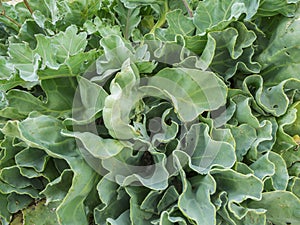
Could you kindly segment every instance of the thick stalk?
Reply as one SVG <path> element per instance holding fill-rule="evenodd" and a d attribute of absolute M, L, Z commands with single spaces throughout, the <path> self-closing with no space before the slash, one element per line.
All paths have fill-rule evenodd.
<path fill-rule="evenodd" d="M 184 2 L 185 8 L 186 8 L 188 13 L 190 17 L 193 17 L 193 12 L 188 2 L 186 1 L 188 0 L 182 0 L 183 4 Z"/>
<path fill-rule="evenodd" d="M 24 3 L 26 7 L 30 13 L 31 15 L 33 12 L 33 11 L 30 6 L 27 0 L 23 0 Z"/>
<path fill-rule="evenodd" d="M 161 17 L 153 27 L 150 32 L 152 34 L 154 34 L 155 30 L 160 27 L 163 26 L 166 21 L 166 15 L 169 9 L 168 2 L 168 0 L 165 0 L 164 5 L 164 11 Z"/>
<path fill-rule="evenodd" d="M 9 16 L 5 14 L 7 13 L 6 12 L 4 8 L 3 9 L 2 1 L 0 0 L 0 9 L 2 9 L 2 13 L 1 11 L 0 16 L 2 16 L 9 20 L 9 21 L 13 23 L 20 28 L 21 26 L 21 24 L 20 24 L 15 20 Z"/>

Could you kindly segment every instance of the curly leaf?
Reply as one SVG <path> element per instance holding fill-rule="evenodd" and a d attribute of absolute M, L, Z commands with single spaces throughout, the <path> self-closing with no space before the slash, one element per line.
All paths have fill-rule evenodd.
<path fill-rule="evenodd" d="M 247 206 L 251 208 L 262 208 L 267 210 L 266 215 L 268 220 L 275 224 L 281 225 L 285 225 L 287 223 L 291 223 L 291 224 L 295 223 L 297 224 L 300 218 L 299 212 L 300 200 L 295 195 L 290 192 L 282 191 L 276 191 L 272 192 L 267 192 L 262 194 L 262 199 L 259 201 L 251 201 Z"/>
<path fill-rule="evenodd" d="M 103 118 L 105 125 L 109 131 L 110 135 L 115 138 L 120 139 L 129 139 L 137 136 L 137 131 L 130 124 L 130 113 L 133 108 L 137 103 L 140 97 L 138 92 L 135 90 L 137 82 L 139 78 L 138 72 L 136 68 L 125 64 L 121 72 L 116 75 L 115 79 L 111 82 L 110 86 L 110 90 L 111 94 L 105 99 L 105 104 L 103 110 Z"/>
<path fill-rule="evenodd" d="M 191 121 L 193 120 L 204 111 L 208 111 L 216 109 L 225 104 L 227 92 L 226 86 L 214 73 L 194 69 L 176 68 L 166 68 L 157 73 L 157 74 L 149 79 L 148 86 L 152 86 L 162 91 L 162 92 L 166 97 L 170 98 L 174 106 L 175 110 L 183 121 Z M 214 95 L 209 94 L 214 92 Z"/>
<path fill-rule="evenodd" d="M 206 0 L 200 2 L 195 12 L 194 19 L 194 23 L 198 29 L 198 33 L 201 35 L 210 30 L 221 30 L 227 26 L 231 21 L 236 20 L 244 13 L 246 14 L 246 20 L 248 20 L 254 15 L 255 15 L 259 6 L 259 1 L 255 0 L 256 1 L 234 0 L 225 1 L 213 0 Z"/>
<path fill-rule="evenodd" d="M 267 82 L 272 84 L 276 84 L 289 78 L 295 78 L 300 79 L 298 71 L 300 66 L 299 55 L 299 49 L 300 43 L 298 38 L 299 34 L 300 20 L 299 21 L 300 14 L 300 10 L 298 9 L 294 18 L 285 18 L 280 21 L 271 38 L 271 40 L 267 48 L 260 54 L 258 58 L 258 62 L 262 65 L 263 69 L 262 75 Z"/>
<path fill-rule="evenodd" d="M 234 164 L 235 160 L 235 156 L 234 149 L 232 145 L 224 141 L 224 135 L 222 140 L 214 140 L 215 137 L 209 135 L 209 129 L 207 125 L 203 124 L 194 124 L 188 132 L 185 140 L 187 144 L 182 151 L 174 150 L 174 154 L 178 157 L 182 164 L 188 163 L 190 168 L 197 172 L 201 174 L 205 174 L 209 172 L 212 167 L 217 166 L 221 166 L 226 168 L 230 168 Z"/>
<path fill-rule="evenodd" d="M 157 29 L 156 31 L 156 35 L 162 40 L 171 41 L 175 40 L 176 35 L 190 36 L 194 33 L 195 29 L 195 27 L 191 19 L 190 19 L 183 15 L 182 10 L 179 9 L 168 12 L 166 15 L 166 19 L 168 23 L 168 28 L 164 29 Z"/>
<path fill-rule="evenodd" d="M 9 46 L 8 53 L 10 57 L 9 61 L 13 66 L 15 68 L 19 71 L 19 75 L 23 80 L 33 82 L 38 81 L 38 77 L 37 72 L 39 67 L 40 57 L 38 54 L 34 54 L 33 50 L 29 47 L 28 43 L 24 42 L 26 43 L 11 43 Z"/>
<path fill-rule="evenodd" d="M 193 177 L 193 181 L 192 184 L 185 180 L 183 182 L 183 193 L 179 196 L 178 205 L 183 214 L 187 216 L 190 219 L 196 222 L 197 225 L 206 224 L 216 224 L 215 217 L 216 211 L 214 206 L 210 200 L 210 195 L 215 192 L 216 184 L 214 180 L 209 174 L 205 176 L 199 176 Z"/>
<path fill-rule="evenodd" d="M 262 195 L 263 185 L 260 179 L 251 174 L 245 175 L 239 173 L 233 170 L 229 169 L 212 169 L 210 173 L 216 181 L 218 190 L 226 192 L 228 196 L 229 202 L 234 202 L 239 203 L 247 199 L 260 200 Z"/>
<path fill-rule="evenodd" d="M 280 13 L 281 14 L 285 16 L 290 17 L 294 16 L 294 14 L 297 8 L 297 2 L 298 4 L 299 0 L 265 0 L 260 2 L 260 6 L 257 13 L 258 16 L 273 16 Z"/>
<path fill-rule="evenodd" d="M 128 39 L 132 34 L 133 30 L 137 27 L 141 20 L 141 16 L 139 16 L 140 12 L 140 8 L 131 9 L 125 8 L 119 1 L 118 3 L 114 8 L 114 9 L 117 13 L 119 17 L 120 22 L 124 25 L 120 28 L 122 28 L 125 39 Z"/>

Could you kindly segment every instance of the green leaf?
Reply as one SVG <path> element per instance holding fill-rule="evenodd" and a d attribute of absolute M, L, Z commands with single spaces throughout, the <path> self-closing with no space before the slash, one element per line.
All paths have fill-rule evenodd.
<path fill-rule="evenodd" d="M 127 210 L 129 207 L 129 197 L 125 192 L 125 190 L 120 188 L 118 184 L 109 180 L 105 177 L 100 180 L 100 181 L 97 186 L 97 187 L 98 192 L 100 200 L 104 203 L 95 208 L 95 221 L 99 224 L 107 224 L 108 221 L 113 224 L 113 221 L 116 220 L 126 221 L 131 220 L 126 215 Z M 125 215 L 122 214 L 124 213 Z"/>
<path fill-rule="evenodd" d="M 124 146 L 120 141 L 113 139 L 108 139 L 102 138 L 99 136 L 95 134 L 88 132 L 71 132 L 64 130 L 62 134 L 69 137 L 74 137 L 80 141 L 85 149 L 92 155 L 97 158 L 102 159 L 106 159 L 112 157 L 116 155 L 125 148 L 125 144 Z"/>
<path fill-rule="evenodd" d="M 103 111 L 103 117 L 104 123 L 108 130 L 111 136 L 118 139 L 129 139 L 137 136 L 137 132 L 130 123 L 130 113 L 133 108 L 137 103 L 140 97 L 136 90 L 136 84 L 139 79 L 139 75 L 137 69 L 133 66 L 127 65 L 125 64 L 121 72 L 119 72 L 113 80 L 110 85 L 110 90 L 111 94 L 105 99 L 105 103 Z"/>
<path fill-rule="evenodd" d="M 236 223 L 242 225 L 253 225 L 260 224 L 265 225 L 266 223 L 266 216 L 263 210 L 257 211 L 259 210 L 249 210 L 245 216 L 241 221 L 237 221 Z"/>
<path fill-rule="evenodd" d="M 160 213 L 171 205 L 176 202 L 179 196 L 179 195 L 175 187 L 174 186 L 170 186 L 166 191 L 151 191 L 146 197 L 143 201 L 141 205 L 141 209 L 152 213 Z"/>
<path fill-rule="evenodd" d="M 298 48 L 300 44 L 298 38 L 300 22 L 299 19 L 300 14 L 300 10 L 298 9 L 294 18 L 285 18 L 280 21 L 277 27 L 273 32 L 270 43 L 264 51 L 260 54 L 258 58 L 258 62 L 262 65 L 263 69 L 262 75 L 267 82 L 272 84 L 276 84 L 289 78 L 295 78 L 299 79 L 299 75 L 296 71 L 298 70 L 300 62 L 298 57 L 299 53 Z"/>
<path fill-rule="evenodd" d="M 41 18 L 41 14 L 44 18 L 44 20 L 46 20 L 50 22 L 54 25 L 61 19 L 63 15 L 59 9 L 58 5 L 59 5 L 57 1 L 51 0 L 43 0 L 38 3 L 33 1 L 30 1 L 30 6 L 33 11 L 33 17 L 37 23 L 40 27 L 44 28 L 44 23 L 39 23 L 39 19 Z M 24 4 L 23 8 L 24 7 L 25 9 L 23 9 L 28 11 L 27 9 Z"/>
<path fill-rule="evenodd" d="M 217 190 L 226 191 L 228 195 L 229 202 L 234 202 L 239 203 L 247 199 L 260 200 L 262 195 L 263 185 L 260 179 L 256 178 L 253 174 L 244 175 L 230 169 L 212 169 L 210 173 L 216 181 L 217 185 Z"/>
<path fill-rule="evenodd" d="M 59 64 L 56 60 L 56 54 L 57 48 L 55 48 L 52 44 L 52 42 L 53 38 L 40 34 L 36 34 L 35 36 L 37 43 L 36 50 L 35 48 L 34 52 L 40 55 L 42 59 L 43 63 L 41 67 L 41 69 L 45 69 L 46 66 L 50 68 L 58 70 L 57 69 L 59 68 Z M 49 47 L 53 47 L 54 48 L 50 51 L 49 52 Z"/>
<path fill-rule="evenodd" d="M 154 133 L 151 139 L 152 144 L 155 145 L 156 141 L 160 143 L 167 143 L 176 138 L 179 128 L 178 124 L 172 121 L 170 125 L 169 125 L 166 123 L 167 119 L 167 115 L 168 117 L 172 109 L 167 109 L 163 114 L 161 117 L 160 126 L 161 124 L 161 131 L 157 132 L 154 132 Z"/>
<path fill-rule="evenodd" d="M 164 2 L 164 0 L 121 0 L 121 1 L 125 6 L 127 8 L 132 9 L 130 8 L 135 8 L 141 6 L 147 6 L 147 5 L 151 6 L 154 10 L 158 10 L 159 9 L 159 5 L 163 4 Z"/>
<path fill-rule="evenodd" d="M 269 157 L 271 157 L 269 156 L 276 153 L 268 152 L 268 153 L 259 158 L 259 159 L 250 165 L 250 168 L 254 171 L 254 175 L 258 177 L 259 179 L 264 180 L 265 177 L 274 175 L 275 173 L 276 164 L 271 161 Z"/>
<path fill-rule="evenodd" d="M 298 4 L 299 0 L 271 0 L 273 1 L 267 0 L 263 0 L 265 1 L 261 1 L 260 6 L 258 10 L 257 16 L 273 16 L 280 13 L 281 14 L 288 17 L 292 17 L 297 9 L 297 2 Z"/>
<path fill-rule="evenodd" d="M 7 209 L 8 209 L 10 213 L 16 213 L 20 210 L 24 209 L 25 208 L 31 203 L 32 203 L 33 199 L 27 195 L 20 195 L 15 193 L 11 193 L 7 198 L 8 202 Z"/>
<path fill-rule="evenodd" d="M 288 134 L 285 130 L 285 127 L 291 125 L 296 121 L 297 117 L 297 109 L 292 107 L 287 111 L 288 112 L 277 120 L 278 126 L 277 136 L 276 142 L 274 146 L 274 151 L 280 153 L 286 154 L 287 157 L 283 156 L 286 161 L 288 167 L 298 160 L 299 156 L 299 151 L 294 151 L 295 148 L 297 148 L 297 144 L 293 138 L 293 137 Z"/>
<path fill-rule="evenodd" d="M 300 162 L 297 162 L 295 163 L 290 167 L 288 169 L 290 175 L 293 176 L 298 177 L 300 174 Z"/>
<path fill-rule="evenodd" d="M 7 117 L 12 116 L 12 113 L 10 113 L 10 110 L 14 110 L 16 115 L 17 114 L 15 118 L 24 118 L 31 112 L 36 110 L 37 111 L 41 111 L 41 112 L 45 110 L 45 108 L 40 100 L 28 92 L 19 90 L 11 90 L 6 94 L 6 98 L 8 102 L 8 107 L 5 108 L 1 110 L 3 115 L 3 117 Z"/>
<path fill-rule="evenodd" d="M 143 45 L 134 50 L 131 45 L 131 44 L 126 41 L 118 35 L 110 34 L 109 36 L 105 36 L 100 40 L 100 44 L 104 50 L 104 54 L 98 58 L 96 64 L 97 72 L 100 76 L 93 77 L 92 81 L 97 81 L 102 82 L 106 80 L 110 76 L 114 73 L 120 70 L 123 66 L 123 64 L 128 64 L 127 61 L 131 61 L 129 63 L 148 62 L 148 67 L 149 65 L 149 53 L 147 53 L 147 46 Z"/>
<path fill-rule="evenodd" d="M 13 70 L 9 64 L 6 58 L 2 56 L 0 58 L 0 80 L 7 80 L 11 79 L 11 76 L 13 72 Z"/>
<path fill-rule="evenodd" d="M 199 176 L 193 177 L 193 181 L 192 184 L 185 180 L 183 184 L 183 193 L 179 197 L 178 205 L 183 214 L 187 216 L 190 219 L 196 222 L 197 225 L 204 224 L 216 224 L 215 218 L 216 212 L 214 205 L 210 202 L 210 195 L 215 192 L 216 184 L 214 180 L 209 174 L 205 176 Z"/>
<path fill-rule="evenodd" d="M 8 51 L 8 53 L 11 59 L 9 61 L 13 66 L 13 67 L 19 71 L 19 75 L 23 80 L 33 82 L 38 81 L 38 78 L 37 71 L 39 67 L 40 56 L 38 54 L 34 54 L 34 53 L 27 43 L 26 42 L 24 43 L 10 43 Z"/>
<path fill-rule="evenodd" d="M 63 64 L 62 63 L 58 69 L 52 69 L 47 67 L 43 70 L 39 70 L 38 73 L 40 80 L 47 80 L 55 78 L 60 78 L 77 76 L 80 74 L 84 74 L 88 72 L 90 67 L 92 63 L 93 64 L 98 56 L 98 51 L 94 50 L 90 50 L 92 51 L 85 52 L 81 52 L 77 54 L 66 59 L 66 60 Z"/>
<path fill-rule="evenodd" d="M 296 117 L 295 121 L 291 124 L 286 126 L 285 129 L 288 134 L 292 136 L 293 136 L 294 141 L 299 144 L 300 140 L 299 136 L 300 124 L 300 102 L 296 102 L 291 108 L 295 110 L 297 110 Z"/>
<path fill-rule="evenodd" d="M 275 224 L 281 225 L 285 225 L 287 223 L 298 223 L 300 217 L 299 212 L 300 200 L 295 195 L 290 192 L 284 191 L 276 191 L 272 192 L 267 192 L 262 194 L 262 199 L 259 201 L 253 201 L 249 202 L 248 207 L 253 208 L 262 208 L 267 210 L 266 215 L 268 220 Z"/>
<path fill-rule="evenodd" d="M 227 89 L 224 83 L 213 73 L 194 69 L 176 68 L 167 68 L 160 71 L 154 76 L 149 79 L 148 86 L 153 86 L 164 95 L 171 100 L 174 106 L 175 110 L 183 121 L 191 121 L 205 111 L 208 111 L 216 109 L 225 104 L 227 92 Z M 216 95 L 211 95 L 212 91 Z"/>
<path fill-rule="evenodd" d="M 123 26 L 121 27 L 124 35 L 125 39 L 129 39 L 129 38 L 132 34 L 133 30 L 137 27 L 141 20 L 140 12 L 140 8 L 129 9 L 124 7 L 121 3 L 122 2 L 118 2 L 118 3 L 114 8 L 114 9 L 117 13 L 120 21 Z"/>
<path fill-rule="evenodd" d="M 0 194 L 0 202 L 1 200 L 0 209 L 0 219 L 2 220 L 0 220 L 3 224 L 3 225 L 7 224 L 8 225 L 10 221 L 11 217 L 11 215 L 7 208 L 8 202 L 7 197 L 8 196 L 1 193 Z"/>
<path fill-rule="evenodd" d="M 23 211 L 23 214 L 24 224 L 44 224 L 55 225 L 59 223 L 58 221 L 59 221 L 56 214 L 56 210 L 59 204 L 60 203 L 51 203 L 47 205 L 46 206 L 44 201 L 41 201 L 36 204 L 31 206 Z"/>
<path fill-rule="evenodd" d="M 212 30 L 221 30 L 227 26 L 231 22 L 240 18 L 240 17 L 244 12 L 246 15 L 245 20 L 250 20 L 256 13 L 259 6 L 259 1 L 256 0 L 251 2 L 242 0 L 237 0 L 221 1 L 215 0 L 209 1 L 211 0 L 200 1 L 194 15 L 194 23 L 198 30 L 197 31 L 200 35 L 204 35 L 207 31 Z"/>
<path fill-rule="evenodd" d="M 265 111 L 277 117 L 281 116 L 285 114 L 289 106 L 293 99 L 290 100 L 287 94 L 290 90 L 296 90 L 300 84 L 300 81 L 295 79 L 287 79 L 281 82 L 275 86 L 271 86 L 267 88 L 263 86 L 263 77 L 256 75 L 247 77 L 244 81 L 244 88 L 249 90 L 248 86 L 253 88 L 252 89 L 256 86 L 257 90 L 254 96 L 258 105 Z"/>
<path fill-rule="evenodd" d="M 65 169 L 61 174 L 61 175 L 52 181 L 48 183 L 44 190 L 40 193 L 46 196 L 46 204 L 48 204 L 50 202 L 59 202 L 63 200 L 71 187 L 73 174 L 72 170 L 68 169 Z"/>
<path fill-rule="evenodd" d="M 51 156 L 59 158 L 64 158 L 69 164 L 74 173 L 72 185 L 67 194 L 58 208 L 57 213 L 58 217 L 63 224 L 88 224 L 84 203 L 85 200 L 98 179 L 98 175 L 91 169 L 79 155 L 78 151 L 75 146 L 74 139 L 63 137 L 59 132 L 64 128 L 62 122 L 52 117 L 41 115 L 37 115 L 35 114 L 23 121 L 19 125 L 19 129 L 21 133 L 21 138 L 31 146 L 37 146 L 43 149 Z M 74 205 L 78 206 L 74 209 Z M 69 217 L 71 213 L 73 216 Z"/>
<path fill-rule="evenodd" d="M 172 41 L 176 39 L 174 38 L 178 35 L 186 36 L 190 36 L 194 33 L 195 29 L 195 27 L 191 19 L 190 19 L 183 15 L 182 10 L 178 9 L 171 11 L 166 14 L 166 19 L 168 23 L 168 27 L 165 29 L 158 29 L 155 31 L 158 36 L 161 40 Z"/>
<path fill-rule="evenodd" d="M 54 116 L 58 115 L 63 117 L 67 117 L 70 116 L 70 115 L 73 110 L 73 104 L 75 92 L 77 85 L 76 81 L 74 78 L 70 77 L 65 77 L 67 78 L 58 78 L 46 80 L 41 81 L 41 86 L 45 93 L 47 98 L 45 102 L 45 106 L 49 112 L 50 113 Z"/>
<path fill-rule="evenodd" d="M 95 118 L 97 114 L 102 111 L 104 107 L 104 103 L 105 99 L 108 95 L 104 89 L 100 86 L 82 77 L 77 77 L 78 82 L 78 86 L 75 93 L 73 101 L 72 119 L 68 119 L 64 122 L 77 123 L 81 124 L 89 122 Z"/>
<path fill-rule="evenodd" d="M 256 139 L 257 138 L 256 131 L 253 127 L 247 124 L 242 124 L 239 126 L 230 126 L 230 129 L 235 140 L 236 144 L 236 150 L 235 148 L 236 156 L 238 161 L 241 161 L 251 147 L 254 142 Z"/>
<path fill-rule="evenodd" d="M 85 50 L 87 43 L 87 33 L 83 32 L 78 33 L 78 28 L 74 25 L 72 25 L 67 28 L 65 32 L 61 32 L 55 36 L 52 43 L 57 50 L 56 55 L 57 59 L 59 62 L 63 62 L 71 56 L 73 56 Z"/>
<path fill-rule="evenodd" d="M 286 163 L 285 162 L 283 158 L 278 154 L 274 152 L 270 152 L 269 157 L 270 161 L 275 165 L 275 172 L 273 176 L 272 177 L 272 183 L 275 190 L 286 190 L 288 184 L 289 176 Z"/>
<path fill-rule="evenodd" d="M 47 100 L 46 102 L 34 96 L 29 92 L 18 90 L 12 90 L 6 93 L 6 98 L 8 102 L 8 106 L 2 110 L 3 117 L 7 117 L 12 116 L 11 112 L 13 109 L 16 118 L 23 118 L 27 116 L 31 111 L 36 111 L 47 114 L 51 114 L 54 116 L 63 116 L 70 115 L 71 113 L 74 95 L 75 89 L 75 82 L 70 78 L 59 78 L 55 79 L 44 81 L 43 80 L 41 84 L 46 94 Z M 59 99 L 59 101 L 56 100 Z"/>
<path fill-rule="evenodd" d="M 190 223 L 187 223 L 185 219 L 183 217 L 175 215 L 171 215 L 173 214 L 168 212 L 169 211 L 165 211 L 163 212 L 162 213 L 160 219 L 161 220 L 156 223 L 158 225 L 158 224 L 171 225 L 175 223 L 178 223 L 180 225 L 186 225 Z"/>
<path fill-rule="evenodd" d="M 108 225 L 125 225 L 130 224 L 130 211 L 128 210 L 126 211 L 120 215 L 117 219 L 114 220 L 110 218 L 108 220 L 107 218 L 107 222 L 110 224 Z"/>
<path fill-rule="evenodd" d="M 176 202 L 179 196 L 177 191 L 175 187 L 174 186 L 170 186 L 165 192 L 160 200 L 157 205 L 158 212 L 163 212 L 164 209 L 166 209 L 172 205 L 172 203 Z"/>
<path fill-rule="evenodd" d="M 45 169 L 48 158 L 48 155 L 43 151 L 39 149 L 33 148 L 27 148 L 22 151 L 18 153 L 15 157 L 16 164 L 21 167 L 23 167 L 30 168 L 30 167 L 34 168 L 37 172 L 41 172 Z"/>
<path fill-rule="evenodd" d="M 293 193 L 300 199 L 300 178 L 296 177 L 295 177 L 292 184 L 291 191 Z"/>
<path fill-rule="evenodd" d="M 191 128 L 187 134 L 186 139 L 186 145 L 182 151 L 174 150 L 174 154 L 181 160 L 182 166 L 188 163 L 190 168 L 197 172 L 201 174 L 206 174 L 210 171 L 212 167 L 219 166 L 226 168 L 232 167 L 235 161 L 235 154 L 234 149 L 232 145 L 224 141 L 224 136 L 219 140 L 215 140 L 213 134 L 211 137 L 209 134 L 209 127 L 205 124 L 194 124 Z"/>
<path fill-rule="evenodd" d="M 113 180 L 122 186 L 130 186 L 136 183 L 140 183 L 144 186 L 154 190 L 163 190 L 167 188 L 168 184 L 169 173 L 166 167 L 166 158 L 165 154 L 156 152 L 150 149 L 151 153 L 145 152 L 151 154 L 150 158 L 153 158 L 154 162 L 150 164 L 142 165 L 146 161 L 141 157 L 145 154 L 144 151 L 146 150 L 141 149 L 136 157 L 132 157 L 133 153 L 133 149 L 127 148 L 126 151 L 121 151 L 117 156 L 103 160 L 102 165 L 109 173 L 107 174 L 108 178 Z"/>
<path fill-rule="evenodd" d="M 79 174 L 77 168 L 83 172 L 85 178 L 89 180 L 92 174 L 92 179 L 96 178 L 94 174 L 88 166 L 79 159 L 73 158 L 78 154 L 75 148 L 74 149 L 73 141 L 69 139 L 63 138 L 60 135 L 60 131 L 62 128 L 61 122 L 53 118 L 45 116 L 34 116 L 26 119 L 19 124 L 19 128 L 21 135 L 20 137 L 30 145 L 33 146 L 38 146 L 43 149 L 49 154 L 55 157 L 66 157 L 67 161 L 70 163 L 75 175 L 74 176 L 73 184 L 71 188 L 66 197 L 60 206 L 58 212 L 59 217 L 68 224 L 68 221 L 70 212 L 68 207 L 75 204 L 79 206 L 75 209 L 70 210 L 77 216 L 78 224 L 87 224 L 86 219 L 85 212 L 83 209 L 83 202 L 86 196 L 90 189 L 93 185 L 81 178 L 77 181 Z M 83 197 L 78 197 L 78 193 L 86 193 L 81 195 Z M 72 195 L 75 191 L 76 196 Z M 72 202 L 72 204 L 67 204 L 68 202 Z M 76 224 L 74 219 L 72 223 Z M 74 169 L 72 166 L 76 165 Z M 31 130 L 35 125 L 36 127 Z M 31 132 L 34 130 L 36 132 Z"/>
<path fill-rule="evenodd" d="M 244 23 L 238 22 L 233 22 L 227 29 L 220 31 L 216 31 L 208 33 L 208 38 L 213 40 L 214 44 L 212 45 L 208 43 L 204 51 L 207 49 L 213 56 L 212 61 L 210 67 L 212 71 L 216 72 L 227 79 L 231 78 L 237 71 L 241 71 L 246 74 L 256 73 L 260 72 L 261 66 L 257 62 L 253 61 L 254 50 L 253 45 L 257 37 L 254 31 L 248 29 Z"/>
<path fill-rule="evenodd" d="M 13 167 L 7 167 L 2 169 L 0 173 L 0 179 L 13 187 L 18 188 L 26 188 L 31 187 L 42 188 L 42 184 L 40 180 L 36 179 L 30 179 L 25 177 L 20 173 L 20 169 L 16 166 L 11 166 Z"/>
<path fill-rule="evenodd" d="M 76 224 L 81 225 L 88 225 L 87 210 L 86 211 L 87 203 L 85 201 L 88 195 L 99 180 L 99 175 L 94 171 L 92 169 L 83 159 L 80 158 L 70 161 L 70 166 L 74 173 L 72 184 L 66 196 L 61 203 L 57 209 L 57 215 L 62 225 Z"/>
<path fill-rule="evenodd" d="M 151 219 L 153 216 L 153 214 L 148 212 L 143 211 L 140 207 L 140 205 L 142 201 L 147 193 L 147 189 L 146 191 L 143 187 L 127 187 L 126 190 L 130 197 L 130 219 L 132 223 L 132 224 L 141 225 L 150 225 L 151 223 Z"/>

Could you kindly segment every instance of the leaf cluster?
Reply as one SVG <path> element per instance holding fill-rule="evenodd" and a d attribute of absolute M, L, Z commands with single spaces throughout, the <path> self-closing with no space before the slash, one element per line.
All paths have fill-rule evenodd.
<path fill-rule="evenodd" d="M 296 224 L 300 221 L 300 40 L 300 8 L 298 0 L 181 0 L 43 0 L 39 1 L 27 0 L 12 6 L 0 0 L 0 224 L 6 225 L 22 219 L 25 224 L 41 224 L 46 221 L 50 224 L 77 225 L 97 224 L 102 225 L 167 225 L 171 224 L 188 225 L 251 225 L 272 223 L 277 225 Z"/>

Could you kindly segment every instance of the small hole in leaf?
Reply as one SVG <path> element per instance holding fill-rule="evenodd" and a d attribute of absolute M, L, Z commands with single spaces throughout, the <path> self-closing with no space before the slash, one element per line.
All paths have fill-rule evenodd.
<path fill-rule="evenodd" d="M 289 56 L 290 56 L 290 54 L 287 50 L 286 52 L 286 55 Z"/>
<path fill-rule="evenodd" d="M 170 126 L 172 123 L 171 117 L 170 119 L 169 117 L 166 121 L 166 124 Z"/>
<path fill-rule="evenodd" d="M 270 91 L 274 88 L 270 87 L 266 90 Z"/>
<path fill-rule="evenodd" d="M 278 108 L 278 105 L 273 105 L 273 108 L 276 109 Z"/>

